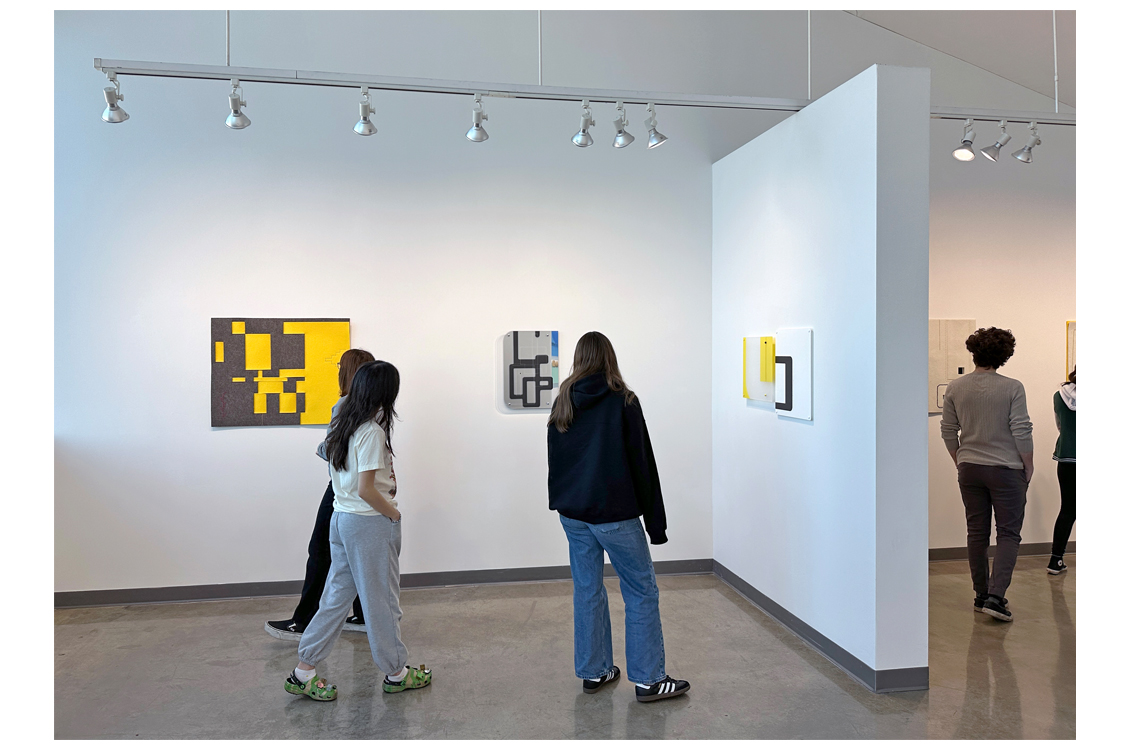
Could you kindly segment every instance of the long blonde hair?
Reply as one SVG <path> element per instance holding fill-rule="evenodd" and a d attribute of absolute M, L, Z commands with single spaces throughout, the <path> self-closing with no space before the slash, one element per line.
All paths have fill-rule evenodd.
<path fill-rule="evenodd" d="M 576 346 L 571 374 L 561 384 L 558 397 L 553 405 L 548 424 L 556 427 L 559 432 L 565 433 L 574 420 L 574 408 L 571 396 L 572 388 L 576 381 L 597 373 L 603 373 L 606 383 L 612 391 L 623 395 L 627 403 L 631 403 L 635 398 L 635 394 L 628 388 L 620 373 L 615 352 L 609 338 L 598 332 L 592 331 L 582 335 Z"/>

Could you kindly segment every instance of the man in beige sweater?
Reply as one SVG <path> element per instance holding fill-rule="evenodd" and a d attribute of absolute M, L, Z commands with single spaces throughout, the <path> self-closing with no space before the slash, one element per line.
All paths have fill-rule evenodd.
<path fill-rule="evenodd" d="M 941 425 L 942 437 L 957 467 L 959 486 L 966 511 L 968 557 L 975 594 L 974 609 L 1004 621 L 1013 620 L 1004 595 L 1010 583 L 1019 547 L 1026 500 L 1026 491 L 1034 472 L 1032 426 L 1027 410 L 1024 386 L 1018 381 L 998 374 L 997 369 L 1005 364 L 1015 351 L 1015 339 L 1009 330 L 982 327 L 967 339 L 966 347 L 971 352 L 976 369 L 950 383 L 945 392 Z M 989 570 L 988 551 L 993 515 L 996 515 L 997 545 L 991 576 Z"/>

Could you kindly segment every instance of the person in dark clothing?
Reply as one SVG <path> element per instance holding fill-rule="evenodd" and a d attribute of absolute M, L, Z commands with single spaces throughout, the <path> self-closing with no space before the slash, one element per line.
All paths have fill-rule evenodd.
<path fill-rule="evenodd" d="M 335 494 L 330 481 L 319 506 L 315 524 L 308 547 L 308 557 L 301 597 L 291 617 L 287 620 L 267 621 L 265 625 L 266 632 L 276 638 L 298 641 L 318 610 L 331 564 L 330 544 L 329 537 Z M 355 373 L 362 365 L 375 360 L 374 356 L 366 350 L 350 349 L 343 353 L 338 363 L 339 399 L 331 410 L 334 417 L 347 397 Z M 365 631 L 365 621 L 359 597 L 353 603 L 353 615 L 347 619 L 344 630 Z M 325 461 L 324 442 L 318 446 L 317 454 Z"/>
<path fill-rule="evenodd" d="M 1053 406 L 1059 435 L 1052 458 L 1057 462 L 1057 476 L 1061 491 L 1061 508 L 1054 526 L 1051 556 L 1047 569 L 1049 574 L 1058 575 L 1068 570 L 1063 558 L 1071 531 L 1076 519 L 1076 459 L 1075 436 L 1076 398 L 1076 370 L 1072 369 L 1068 379 L 1053 396 Z"/>
<path fill-rule="evenodd" d="M 599 332 L 588 332 L 577 343 L 571 374 L 563 381 L 548 423 L 548 474 L 549 508 L 558 512 L 568 540 L 573 584 L 575 672 L 587 694 L 619 679 L 620 671 L 613 663 L 609 606 L 603 576 L 605 552 L 619 577 L 624 601 L 627 669 L 638 701 L 647 702 L 678 696 L 690 690 L 688 681 L 673 679 L 666 674 L 658 589 L 644 529 L 654 545 L 667 542 L 665 515 L 657 468 L 639 400 L 623 381 L 611 342 Z"/>

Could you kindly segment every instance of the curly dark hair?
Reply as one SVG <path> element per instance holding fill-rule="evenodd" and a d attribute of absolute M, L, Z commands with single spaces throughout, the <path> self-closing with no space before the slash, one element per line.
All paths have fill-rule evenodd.
<path fill-rule="evenodd" d="M 1010 330 L 993 327 L 978 329 L 966 339 L 965 346 L 971 354 L 975 365 L 981 367 L 998 368 L 1004 365 L 1014 353 L 1016 341 Z"/>

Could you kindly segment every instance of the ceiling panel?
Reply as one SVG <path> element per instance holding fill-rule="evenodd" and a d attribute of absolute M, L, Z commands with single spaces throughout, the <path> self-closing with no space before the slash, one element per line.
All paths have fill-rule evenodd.
<path fill-rule="evenodd" d="M 950 55 L 1050 97 L 1054 95 L 1052 12 L 1000 10 L 968 11 L 932 11 L 850 11 L 859 17 L 910 39 Z M 1076 105 L 1075 42 L 1076 13 L 1069 11 L 1055 11 L 1060 101 L 1072 107 Z"/>

